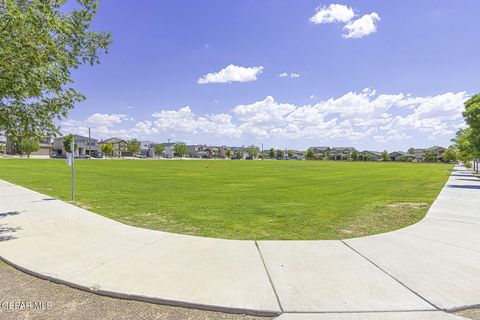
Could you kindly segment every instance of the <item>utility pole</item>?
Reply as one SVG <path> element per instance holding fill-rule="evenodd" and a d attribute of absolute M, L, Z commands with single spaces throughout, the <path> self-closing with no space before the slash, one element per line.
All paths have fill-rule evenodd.
<path fill-rule="evenodd" d="M 71 175 L 72 180 L 71 183 L 71 188 L 72 192 L 71 196 L 72 202 L 75 200 L 74 187 L 74 166 L 75 148 L 75 144 L 74 135 L 72 135 L 72 139 L 70 147 L 70 151 L 72 152 Z"/>
<path fill-rule="evenodd" d="M 91 156 L 91 148 L 90 150 L 91 142 L 90 144 L 91 138 L 90 131 L 90 127 L 88 127 L 88 154 L 90 158 Z"/>

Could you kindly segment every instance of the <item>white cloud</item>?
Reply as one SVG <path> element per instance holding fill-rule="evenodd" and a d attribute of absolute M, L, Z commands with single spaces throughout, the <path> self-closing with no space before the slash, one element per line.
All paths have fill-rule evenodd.
<path fill-rule="evenodd" d="M 118 128 L 118 126 L 135 119 L 125 114 L 116 114 L 94 113 L 86 119 L 82 121 L 78 120 L 68 120 L 61 123 L 61 130 L 63 134 L 75 133 L 86 136 L 88 135 L 88 127 L 92 128 L 90 133 L 96 137 L 103 138 L 111 136 L 123 136 L 127 138 L 132 137 L 132 131 L 129 129 L 124 129 Z"/>
<path fill-rule="evenodd" d="M 355 14 L 352 8 L 345 5 L 339 4 L 330 4 L 329 6 L 319 7 L 316 12 L 315 15 L 310 18 L 309 21 L 315 24 L 336 23 L 338 22 L 345 23 L 351 20 L 355 15 Z"/>
<path fill-rule="evenodd" d="M 361 38 L 377 31 L 377 22 L 381 19 L 378 13 L 372 12 L 357 19 L 353 19 L 356 15 L 353 9 L 345 5 L 337 4 L 329 4 L 331 5 L 318 8 L 314 16 L 313 16 L 308 20 L 315 24 L 338 23 L 344 23 L 344 30 L 347 32 L 341 36 L 345 38 Z"/>
<path fill-rule="evenodd" d="M 343 29 L 348 32 L 342 36 L 345 38 L 361 38 L 377 31 L 376 23 L 380 20 L 380 16 L 375 12 L 371 12 L 373 13 L 363 15 L 361 18 L 352 21 L 346 24 Z"/>
<path fill-rule="evenodd" d="M 197 82 L 200 84 L 217 83 L 245 82 L 257 80 L 257 76 L 259 76 L 263 71 L 263 66 L 250 67 L 246 67 L 236 66 L 231 64 L 226 67 L 215 73 L 209 73 L 199 78 Z"/>
<path fill-rule="evenodd" d="M 62 123 L 63 127 L 74 132 L 85 134 L 87 125 L 92 126 L 92 136 L 97 137 L 119 136 L 127 138 L 135 137 L 140 138 L 162 135 L 175 136 L 185 140 L 199 134 L 206 143 L 212 140 L 205 135 L 223 138 L 256 138 L 261 139 L 276 138 L 297 140 L 310 138 L 325 143 L 340 139 L 351 142 L 374 141 L 385 143 L 415 138 L 412 144 L 420 137 L 424 140 L 452 136 L 462 125 L 463 102 L 470 96 L 465 92 L 449 92 L 432 96 L 416 96 L 400 93 L 378 93 L 372 89 L 368 88 L 358 92 L 352 91 L 341 96 L 302 106 L 278 101 L 271 96 L 251 103 L 237 105 L 229 112 L 198 115 L 188 106 L 173 110 L 160 110 L 152 114 L 152 118 L 137 122 L 132 126 L 130 116 L 121 114 L 104 114 L 96 113 L 84 120 L 69 120 Z"/>
<path fill-rule="evenodd" d="M 297 73 L 293 73 L 283 72 L 279 74 L 279 77 L 286 78 L 286 77 L 295 78 L 299 78 L 300 76 L 301 75 Z"/>

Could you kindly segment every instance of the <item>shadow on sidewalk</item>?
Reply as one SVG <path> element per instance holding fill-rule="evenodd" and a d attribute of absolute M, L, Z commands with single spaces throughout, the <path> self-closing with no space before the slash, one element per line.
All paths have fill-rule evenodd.
<path fill-rule="evenodd" d="M 21 229 L 20 227 L 14 227 L 3 224 L 0 224 L 0 242 L 11 240 L 17 238 L 11 234 Z M 20 213 L 19 211 L 10 211 L 8 212 L 0 212 L 0 219 L 9 216 L 21 214 Z"/>
<path fill-rule="evenodd" d="M 480 191 L 480 185 L 450 185 L 447 187 L 452 188 L 470 189 L 479 189 Z"/>

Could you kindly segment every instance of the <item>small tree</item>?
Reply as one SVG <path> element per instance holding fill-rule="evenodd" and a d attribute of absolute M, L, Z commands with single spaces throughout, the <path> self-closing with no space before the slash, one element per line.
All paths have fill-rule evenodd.
<path fill-rule="evenodd" d="M 383 161 L 388 161 L 389 159 L 389 153 L 385 150 L 381 153 L 381 157 Z"/>
<path fill-rule="evenodd" d="M 236 158 L 240 159 L 242 156 L 241 152 L 240 152 L 238 149 L 235 153 Z"/>
<path fill-rule="evenodd" d="M 357 161 L 359 157 L 359 154 L 357 150 L 353 150 L 350 156 L 352 157 L 350 158 L 354 161 Z"/>
<path fill-rule="evenodd" d="M 275 151 L 272 147 L 269 151 L 269 156 L 271 159 L 275 158 Z"/>
<path fill-rule="evenodd" d="M 111 144 L 102 144 L 101 146 L 101 150 L 102 154 L 106 157 L 107 155 L 112 156 L 113 156 L 113 145 Z"/>
<path fill-rule="evenodd" d="M 225 155 L 229 158 L 231 158 L 232 154 L 232 151 L 229 149 L 227 149 L 225 154 L 227 154 Z"/>
<path fill-rule="evenodd" d="M 456 151 L 451 145 L 443 154 L 443 161 L 446 162 L 452 162 L 456 161 Z"/>
<path fill-rule="evenodd" d="M 174 146 L 174 151 L 178 156 L 183 157 L 188 153 L 188 148 L 185 143 L 176 143 Z"/>
<path fill-rule="evenodd" d="M 436 157 L 433 151 L 431 150 L 429 151 L 427 151 L 424 155 L 424 157 L 425 161 L 429 162 L 433 162 L 436 161 Z"/>
<path fill-rule="evenodd" d="M 30 158 L 31 153 L 34 152 L 39 151 L 40 148 L 39 145 L 38 139 L 33 138 L 31 139 L 27 139 L 25 138 L 21 140 L 18 146 L 20 151 L 23 153 L 27 154 L 27 157 Z"/>
<path fill-rule="evenodd" d="M 154 150 L 157 157 L 157 158 L 162 154 L 165 152 L 165 146 L 161 144 L 155 144 L 154 146 Z"/>
<path fill-rule="evenodd" d="M 141 150 L 141 145 L 139 141 L 135 139 L 134 139 L 127 141 L 126 147 L 128 152 L 130 152 L 134 158 Z"/>
<path fill-rule="evenodd" d="M 283 159 L 284 157 L 284 152 L 280 149 L 278 149 L 277 152 L 277 158 Z"/>
<path fill-rule="evenodd" d="M 325 158 L 326 160 L 330 160 L 332 156 L 331 152 L 327 151 L 325 154 Z"/>
<path fill-rule="evenodd" d="M 0 144 L 0 153 L 5 153 L 6 150 L 6 146 L 4 144 Z"/>
<path fill-rule="evenodd" d="M 74 138 L 73 134 L 68 134 L 70 135 L 65 136 L 63 141 L 63 145 L 66 152 L 68 153 L 72 153 L 71 148 L 71 143 Z M 78 145 L 77 144 L 75 141 L 74 146 L 74 150 L 77 150 Z"/>
<path fill-rule="evenodd" d="M 315 156 L 315 155 L 312 149 L 308 149 L 306 154 L 306 158 L 309 160 L 313 160 Z"/>
<path fill-rule="evenodd" d="M 367 161 L 371 161 L 373 158 L 372 154 L 368 152 L 367 151 L 364 155 L 364 160 Z"/>
<path fill-rule="evenodd" d="M 415 149 L 412 147 L 410 147 L 407 152 L 410 154 L 413 154 L 411 155 L 415 154 Z"/>
<path fill-rule="evenodd" d="M 245 151 L 250 157 L 255 158 L 258 156 L 259 152 L 259 148 L 253 145 L 249 146 L 250 147 L 245 148 Z"/>
<path fill-rule="evenodd" d="M 288 150 L 287 154 L 288 158 L 292 159 L 293 157 L 293 152 L 290 150 Z"/>
<path fill-rule="evenodd" d="M 406 155 L 402 155 L 399 157 L 399 161 L 404 162 L 408 161 L 407 160 L 407 156 Z"/>

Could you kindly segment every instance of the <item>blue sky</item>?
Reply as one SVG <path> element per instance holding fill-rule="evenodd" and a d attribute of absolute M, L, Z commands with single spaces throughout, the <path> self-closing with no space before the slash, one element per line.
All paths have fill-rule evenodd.
<path fill-rule="evenodd" d="M 464 100 L 478 91 L 480 79 L 478 75 L 480 67 L 477 17 L 480 7 L 479 1 L 351 1 L 333 2 L 302 0 L 186 1 L 130 1 L 102 1 L 94 26 L 95 30 L 112 32 L 113 43 L 108 54 L 102 57 L 102 63 L 93 67 L 85 66 L 74 72 L 75 86 L 88 97 L 62 123 L 63 132 L 86 133 L 85 127 L 90 126 L 94 137 L 118 136 L 128 138 L 134 137 L 162 142 L 169 138 L 194 143 L 237 145 L 249 144 L 302 149 L 312 145 L 354 146 L 360 149 L 403 150 L 411 146 L 448 145 L 455 132 L 463 123 L 461 116 Z"/>

